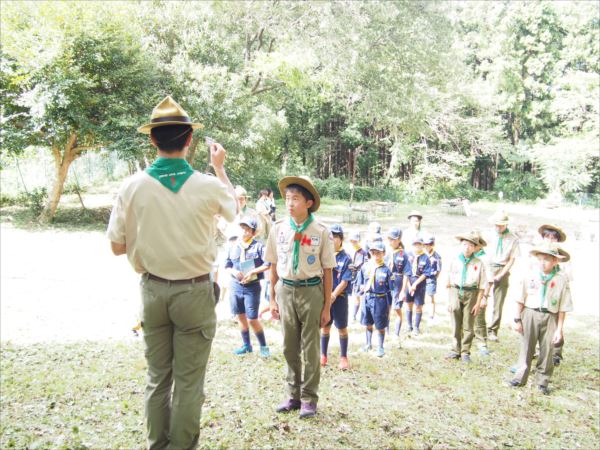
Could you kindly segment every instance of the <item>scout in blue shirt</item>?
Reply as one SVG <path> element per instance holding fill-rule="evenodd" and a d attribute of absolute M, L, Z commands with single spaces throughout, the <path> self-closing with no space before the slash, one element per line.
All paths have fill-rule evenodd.
<path fill-rule="evenodd" d="M 406 302 L 408 310 L 407 317 L 409 328 L 409 332 L 413 332 L 413 323 L 412 319 L 413 313 L 413 305 L 416 305 L 416 319 L 414 332 L 415 336 L 420 333 L 419 329 L 422 316 L 422 310 L 424 301 L 426 286 L 426 278 L 431 275 L 431 267 L 429 257 L 423 250 L 423 238 L 418 234 L 412 241 L 413 251 L 408 254 L 408 258 L 410 265 L 410 273 L 407 288 Z"/>
<path fill-rule="evenodd" d="M 406 297 L 406 289 L 408 281 L 408 275 L 410 275 L 410 267 L 407 256 L 401 241 L 402 233 L 399 228 L 394 227 L 389 230 L 387 235 L 391 250 L 391 254 L 386 257 L 386 264 L 390 269 L 392 273 L 393 283 L 392 295 L 391 296 L 392 301 L 391 308 L 396 312 L 397 318 L 395 324 L 395 335 L 399 338 L 402 321 L 402 308 L 403 302 Z"/>
<path fill-rule="evenodd" d="M 425 252 L 429 257 L 431 268 L 431 274 L 426 279 L 426 297 L 430 298 L 432 306 L 432 309 L 430 319 L 433 320 L 435 315 L 435 295 L 437 291 L 437 280 L 442 269 L 442 260 L 440 255 L 434 250 L 435 241 L 435 237 L 428 234 L 423 237 L 423 243 L 425 250 Z"/>
<path fill-rule="evenodd" d="M 379 339 L 379 345 L 376 356 L 381 357 L 385 354 L 383 345 L 385 336 L 385 330 L 389 323 L 389 311 L 387 299 L 391 294 L 393 288 L 392 273 L 384 262 L 385 247 L 381 241 L 376 241 L 371 244 L 370 252 L 371 258 L 368 263 L 364 265 L 359 275 L 359 280 L 361 287 L 361 292 L 364 293 L 364 302 L 362 312 L 361 323 L 366 326 L 366 345 L 363 350 L 368 352 L 372 347 L 372 343 L 373 324 L 378 331 Z"/>
<path fill-rule="evenodd" d="M 238 355 L 252 352 L 252 346 L 250 342 L 249 324 L 251 325 L 260 345 L 260 355 L 264 357 L 270 356 L 270 352 L 266 343 L 265 334 L 258 318 L 261 288 L 260 281 L 264 276 L 263 272 L 269 269 L 270 264 L 264 261 L 264 247 L 262 243 L 254 239 L 257 227 L 257 220 L 252 217 L 245 217 L 240 220 L 239 225 L 242 231 L 241 235 L 236 244 L 230 247 L 225 264 L 225 268 L 231 275 L 230 298 L 232 311 L 237 316 L 240 326 L 243 342 L 242 346 L 233 352 Z"/>
<path fill-rule="evenodd" d="M 349 367 L 347 356 L 348 342 L 348 295 L 351 289 L 351 280 L 352 276 L 350 268 L 351 262 L 350 258 L 342 247 L 344 236 L 342 227 L 338 224 L 333 224 L 330 229 L 333 239 L 336 262 L 336 266 L 333 270 L 333 290 L 331 296 L 331 319 L 329 323 L 321 329 L 321 366 L 326 366 L 328 361 L 327 352 L 329 341 L 331 326 L 334 322 L 338 330 L 340 342 L 340 359 L 339 368 L 346 371 Z"/>
<path fill-rule="evenodd" d="M 356 231 L 351 233 L 349 239 L 352 245 L 354 252 L 352 259 L 351 269 L 352 273 L 352 281 L 351 296 L 353 300 L 353 321 L 356 321 L 356 316 L 360 306 L 361 297 L 359 291 L 360 287 L 357 282 L 358 275 L 363 265 L 368 259 L 368 254 L 365 249 L 364 250 L 360 244 L 360 232 Z"/>

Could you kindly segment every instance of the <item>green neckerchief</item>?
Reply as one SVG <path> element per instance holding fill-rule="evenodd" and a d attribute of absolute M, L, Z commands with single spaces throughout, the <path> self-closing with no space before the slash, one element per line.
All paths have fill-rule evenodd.
<path fill-rule="evenodd" d="M 298 273 L 299 260 L 300 246 L 303 233 L 313 220 L 313 216 L 310 212 L 307 220 L 299 227 L 295 224 L 294 220 L 290 216 L 289 222 L 291 227 L 295 232 L 294 236 L 293 255 L 292 254 L 293 262 L 293 275 Z"/>
<path fill-rule="evenodd" d="M 475 257 L 480 258 L 485 255 L 485 251 L 482 249 L 481 249 L 475 253 L 474 254 Z"/>
<path fill-rule="evenodd" d="M 459 289 L 459 295 L 462 295 L 463 291 L 463 288 L 466 281 L 467 269 L 468 264 L 474 259 L 474 255 L 472 255 L 468 258 L 464 258 L 466 257 L 461 253 L 460 252 L 459 257 L 459 258 L 463 265 L 461 277 L 461 283 Z"/>
<path fill-rule="evenodd" d="M 548 284 L 556 274 L 558 272 L 557 267 L 554 267 L 551 272 L 547 275 L 546 275 L 542 272 L 540 272 L 540 279 L 542 283 L 541 298 L 540 308 L 543 308 L 545 298 Z"/>
<path fill-rule="evenodd" d="M 158 157 L 150 167 L 146 168 L 147 173 L 158 181 L 164 186 L 173 192 L 177 193 L 190 176 L 194 173 L 194 170 L 185 159 L 175 158 L 170 158 Z"/>
<path fill-rule="evenodd" d="M 496 251 L 496 256 L 501 255 L 502 255 L 503 247 L 503 236 L 509 233 L 509 229 L 507 228 L 499 235 L 498 240 Z"/>
<path fill-rule="evenodd" d="M 240 214 L 242 214 L 242 215 L 246 213 L 248 209 L 247 203 L 244 207 L 245 208 L 241 208 L 240 210 Z"/>

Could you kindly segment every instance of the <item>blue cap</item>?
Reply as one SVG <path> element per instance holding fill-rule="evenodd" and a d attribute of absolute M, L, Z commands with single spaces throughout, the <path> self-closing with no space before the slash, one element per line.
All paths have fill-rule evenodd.
<path fill-rule="evenodd" d="M 399 228 L 395 227 L 393 227 L 388 231 L 387 236 L 388 238 L 395 239 L 400 239 L 402 236 L 402 232 Z"/>
<path fill-rule="evenodd" d="M 423 239 L 422 235 L 418 234 L 416 234 L 413 239 L 412 242 L 412 244 L 418 243 L 423 244 Z"/>
<path fill-rule="evenodd" d="M 360 241 L 360 232 L 358 231 L 351 231 L 349 235 L 349 240 L 354 241 Z"/>
<path fill-rule="evenodd" d="M 383 244 L 383 236 L 380 234 L 376 234 L 371 240 L 371 242 L 382 242 Z"/>
<path fill-rule="evenodd" d="M 430 234 L 427 234 L 423 236 L 422 241 L 423 239 L 423 244 L 427 245 L 431 245 L 435 244 L 435 238 L 434 236 Z"/>
<path fill-rule="evenodd" d="M 341 225 L 339 224 L 332 224 L 330 228 L 331 233 L 336 234 L 343 234 L 343 229 Z"/>
<path fill-rule="evenodd" d="M 239 225 L 245 225 L 255 230 L 257 229 L 257 222 L 255 218 L 253 217 L 248 216 L 244 217 L 240 220 Z"/>
<path fill-rule="evenodd" d="M 369 250 L 377 250 L 383 252 L 385 252 L 385 247 L 383 241 L 378 241 L 373 241 L 369 246 Z"/>
<path fill-rule="evenodd" d="M 380 234 L 381 232 L 381 224 L 377 222 L 370 222 L 368 228 L 370 233 Z"/>

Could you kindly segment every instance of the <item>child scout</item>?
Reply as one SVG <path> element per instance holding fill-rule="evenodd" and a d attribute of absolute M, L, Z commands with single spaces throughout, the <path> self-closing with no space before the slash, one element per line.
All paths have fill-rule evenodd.
<path fill-rule="evenodd" d="M 425 253 L 430 257 L 431 273 L 426 280 L 426 297 L 430 298 L 432 307 L 430 319 L 434 321 L 435 313 L 435 295 L 437 291 L 437 280 L 442 269 L 442 259 L 438 252 L 435 251 L 435 237 L 430 234 L 425 234 L 423 237 L 423 244 L 425 249 Z"/>
<path fill-rule="evenodd" d="M 243 345 L 234 351 L 235 354 L 240 355 L 253 352 L 250 340 L 249 325 L 251 326 L 260 345 L 260 355 L 264 357 L 270 357 L 270 352 L 266 342 L 264 331 L 258 318 L 261 294 L 261 287 L 260 280 L 264 278 L 264 272 L 269 269 L 270 264 L 264 262 L 264 245 L 255 239 L 257 227 L 257 220 L 253 217 L 246 216 L 241 219 L 239 225 L 241 229 L 240 238 L 229 249 L 224 268 L 231 274 L 230 299 L 232 311 L 238 318 L 242 337 Z"/>
<path fill-rule="evenodd" d="M 347 356 L 348 342 L 348 293 L 350 292 L 352 275 L 350 270 L 351 260 L 343 248 L 344 233 L 342 226 L 338 224 L 333 224 L 330 229 L 333 237 L 335 256 L 337 265 L 333 270 L 333 291 L 331 297 L 331 318 L 328 324 L 322 328 L 321 337 L 321 366 L 326 366 L 328 362 L 328 358 L 327 354 L 329 342 L 331 326 L 334 322 L 339 334 L 340 350 L 340 356 L 339 369 L 346 370 L 350 367 Z"/>
<path fill-rule="evenodd" d="M 420 325 L 422 317 L 422 310 L 425 299 L 426 283 L 425 279 L 431 275 L 431 268 L 429 256 L 423 251 L 423 240 L 421 236 L 417 234 L 412 240 L 413 251 L 408 253 L 408 258 L 410 266 L 410 272 L 408 276 L 406 302 L 408 311 L 407 312 L 408 332 L 413 333 L 413 306 L 416 306 L 416 311 L 414 335 L 418 336 L 420 332 Z"/>
<path fill-rule="evenodd" d="M 474 232 L 457 235 L 456 239 L 460 241 L 461 250 L 457 257 L 451 259 L 448 274 L 447 286 L 448 290 L 448 309 L 450 313 L 453 330 L 453 349 L 446 359 L 460 359 L 468 364 L 471 360 L 470 355 L 470 349 L 474 336 L 474 322 L 479 310 L 482 296 L 486 281 L 483 263 L 474 253 L 476 248 L 480 243 L 478 234 Z"/>
<path fill-rule="evenodd" d="M 366 326 L 366 344 L 363 350 L 368 352 L 372 347 L 372 343 L 373 325 L 378 332 L 379 344 L 376 355 L 381 358 L 385 355 L 384 348 L 385 331 L 389 324 L 389 310 L 388 299 L 391 295 L 393 287 L 392 273 L 388 266 L 386 266 L 384 261 L 385 247 L 382 241 L 373 241 L 371 245 L 369 252 L 371 256 L 370 260 L 364 265 L 359 275 L 359 282 L 361 286 L 361 291 L 364 295 L 363 307 L 361 317 L 361 324 Z"/>
<path fill-rule="evenodd" d="M 402 236 L 402 232 L 398 227 L 393 227 L 388 231 L 387 236 L 391 251 L 386 258 L 386 264 L 392 272 L 393 286 L 391 298 L 391 307 L 395 312 L 397 316 L 395 324 L 395 334 L 400 346 L 400 333 L 402 322 L 402 308 L 403 302 L 406 297 L 406 291 L 408 280 L 410 273 L 410 267 L 407 256 L 401 241 Z"/>
<path fill-rule="evenodd" d="M 351 270 L 352 272 L 352 282 L 351 297 L 353 304 L 353 311 L 352 313 L 353 321 L 356 321 L 357 313 L 360 307 L 361 296 L 359 291 L 360 287 L 357 281 L 357 277 L 363 265 L 368 259 L 368 255 L 365 249 L 360 244 L 360 231 L 354 231 L 350 233 L 349 239 L 354 251 L 352 258 Z"/>
<path fill-rule="evenodd" d="M 552 348 L 563 341 L 563 326 L 566 313 L 573 310 L 570 288 L 568 278 L 558 268 L 558 262 L 565 259 L 556 243 L 545 243 L 532 249 L 530 255 L 537 257 L 539 267 L 530 271 L 522 282 L 522 294 L 517 301 L 517 314 L 514 320 L 516 331 L 522 334 L 521 343 L 521 348 L 515 376 L 509 383 L 513 387 L 523 386 L 527 382 L 536 345 L 539 341 L 540 349 L 536 365 L 536 382 L 540 391 L 544 394 L 549 394 L 548 384 L 554 369 L 554 365 L 552 361 Z"/>
<path fill-rule="evenodd" d="M 516 259 L 520 254 L 518 238 L 508 230 L 509 217 L 506 213 L 499 211 L 494 214 L 489 220 L 495 227 L 495 233 L 490 243 L 490 276 L 493 281 L 493 295 L 494 301 L 492 322 L 488 327 L 488 341 L 498 341 L 497 337 L 501 322 L 503 306 L 508 291 L 509 283 L 510 270 Z"/>
<path fill-rule="evenodd" d="M 281 318 L 283 337 L 283 353 L 287 363 L 287 399 L 277 407 L 276 412 L 288 412 L 299 409 L 301 419 L 316 415 L 320 377 L 319 330 L 330 322 L 332 283 L 332 270 L 336 265 L 332 236 L 327 227 L 314 219 L 313 213 L 318 210 L 321 198 L 309 178 L 289 176 L 279 180 L 279 188 L 290 216 L 275 222 L 268 239 L 265 260 L 272 264 L 271 270 L 270 303 L 272 316 L 276 319 Z"/>

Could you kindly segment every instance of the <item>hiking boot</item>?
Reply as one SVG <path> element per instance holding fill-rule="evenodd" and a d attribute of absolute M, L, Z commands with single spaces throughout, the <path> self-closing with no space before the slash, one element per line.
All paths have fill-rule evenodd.
<path fill-rule="evenodd" d="M 252 353 L 252 347 L 245 344 L 243 346 L 239 348 L 234 350 L 233 353 L 236 355 L 242 355 L 248 353 Z"/>
<path fill-rule="evenodd" d="M 267 358 L 271 356 L 269 347 L 267 346 L 261 346 L 260 349 L 260 353 L 259 353 L 261 357 Z"/>
<path fill-rule="evenodd" d="M 323 368 L 324 367 L 327 365 L 328 361 L 328 357 L 322 354 L 321 353 L 320 360 L 320 364 Z"/>
<path fill-rule="evenodd" d="M 549 395 L 550 391 L 548 387 L 544 385 L 538 385 L 538 390 L 544 395 Z"/>
<path fill-rule="evenodd" d="M 349 365 L 348 358 L 346 357 L 340 357 L 339 368 L 342 370 L 347 370 L 349 369 Z"/>
<path fill-rule="evenodd" d="M 459 354 L 455 352 L 451 352 L 445 356 L 445 359 L 450 360 L 456 360 L 460 359 L 460 355 Z"/>
<path fill-rule="evenodd" d="M 295 400 L 290 398 L 283 402 L 276 408 L 276 412 L 279 413 L 285 413 L 289 412 L 293 410 L 299 410 L 301 407 L 301 403 L 299 400 Z"/>
<path fill-rule="evenodd" d="M 522 385 L 520 381 L 516 379 L 511 379 L 513 380 L 508 381 L 508 385 L 511 387 L 521 387 Z"/>
<path fill-rule="evenodd" d="M 553 356 L 553 365 L 556 367 L 560 365 L 562 358 L 558 356 Z"/>
<path fill-rule="evenodd" d="M 469 354 L 463 354 L 461 357 L 461 361 L 464 363 L 471 363 L 471 359 Z"/>
<path fill-rule="evenodd" d="M 308 402 L 301 402 L 300 414 L 299 417 L 303 419 L 306 418 L 310 418 L 315 416 L 317 411 L 317 405 L 316 403 Z"/>

